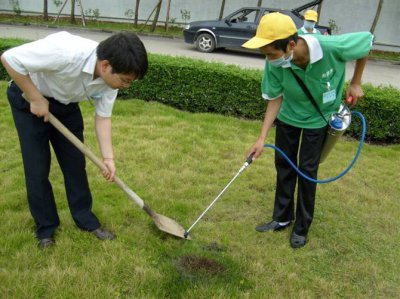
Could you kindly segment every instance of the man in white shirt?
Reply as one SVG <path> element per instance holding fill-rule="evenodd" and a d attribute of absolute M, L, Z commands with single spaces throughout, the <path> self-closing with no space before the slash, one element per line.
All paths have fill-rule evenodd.
<path fill-rule="evenodd" d="M 147 53 L 141 40 L 134 33 L 121 33 L 115 34 L 100 43 L 64 32 L 59 32 L 42 39 L 8 50 L 1 56 L 1 60 L 12 80 L 7 93 L 20 142 L 24 168 L 29 207 L 37 227 L 38 247 L 44 248 L 54 245 L 54 234 L 59 224 L 59 220 L 49 177 L 51 156 L 49 147 L 51 143 L 64 176 L 66 192 L 70 210 L 77 227 L 91 232 L 101 240 L 114 239 L 114 234 L 100 226 L 100 222 L 91 210 L 92 206 L 92 198 L 87 179 L 84 155 L 48 123 L 48 112 L 52 113 L 72 132 L 83 142 L 83 120 L 78 103 L 83 100 L 91 100 L 96 108 L 95 125 L 97 137 L 104 164 L 109 168 L 102 174 L 108 181 L 112 181 L 116 171 L 112 146 L 111 129 L 111 119 L 112 109 L 119 89 L 129 87 L 132 82 L 143 77 L 147 71 L 148 66 Z"/>

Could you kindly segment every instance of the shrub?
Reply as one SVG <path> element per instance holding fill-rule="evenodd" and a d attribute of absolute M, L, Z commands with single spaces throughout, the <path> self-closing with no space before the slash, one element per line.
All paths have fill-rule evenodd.
<path fill-rule="evenodd" d="M 218 63 L 212 63 L 186 58 L 149 54 L 149 71 L 143 80 L 136 82 L 128 89 L 119 91 L 119 99 L 129 99 L 136 98 L 148 101 L 157 101 L 175 108 L 192 112 L 207 112 L 251 119 L 263 119 L 266 103 L 261 97 L 260 86 L 262 71 L 256 70 L 243 69 L 236 66 L 229 66 Z M 358 103 L 357 110 L 364 114 L 368 124 L 367 140 L 371 142 L 388 143 L 400 143 L 400 90 L 393 87 L 375 87 L 366 83 L 363 87 L 366 97 Z M 22 40 L 0 40 L 0 53 L 9 48 L 24 43 Z M 354 121 L 347 132 L 350 136 L 358 137 L 360 132 L 359 121 Z M 8 76 L 3 67 L 0 67 L 0 80 L 6 80 Z"/>
<path fill-rule="evenodd" d="M 209 112 L 255 119 L 262 117 L 265 111 L 265 101 L 260 98 L 260 91 L 261 71 L 245 70 L 235 66 L 227 66 L 223 64 L 207 62 L 185 58 L 175 58 L 167 56 L 150 55 L 149 71 L 143 80 L 133 84 L 131 88 L 120 92 L 120 98 L 138 98 L 149 101 L 157 101 L 184 110 L 192 112 Z"/>
<path fill-rule="evenodd" d="M 371 142 L 384 143 L 400 143 L 400 90 L 393 87 L 375 87 L 370 84 L 364 84 L 363 89 L 365 94 L 365 98 L 357 103 L 355 110 L 360 111 L 365 116 L 367 123 L 367 135 L 366 139 Z M 358 137 L 360 132 L 360 122 L 354 120 L 347 133 L 354 137 Z"/>

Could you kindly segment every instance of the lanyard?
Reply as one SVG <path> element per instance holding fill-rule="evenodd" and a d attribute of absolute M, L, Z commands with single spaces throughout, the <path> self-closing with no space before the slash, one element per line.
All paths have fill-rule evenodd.
<path fill-rule="evenodd" d="M 83 82 L 82 81 L 82 86 L 84 90 L 85 95 L 87 99 L 92 106 L 94 106 L 93 102 L 92 102 L 93 100 L 88 94 L 87 90 Z"/>
<path fill-rule="evenodd" d="M 310 100 L 315 108 L 321 116 L 325 122 L 329 125 L 329 123 L 325 118 L 318 105 L 311 93 L 305 84 L 299 76 L 290 68 L 289 68 L 291 72 L 302 89 L 303 91 Z"/>

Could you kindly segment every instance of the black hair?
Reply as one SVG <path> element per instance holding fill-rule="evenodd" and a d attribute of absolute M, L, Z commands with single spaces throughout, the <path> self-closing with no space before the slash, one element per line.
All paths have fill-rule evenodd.
<path fill-rule="evenodd" d="M 270 44 L 273 47 L 278 50 L 282 50 L 282 51 L 286 52 L 287 46 L 290 41 L 294 41 L 296 44 L 298 40 L 298 36 L 297 31 L 296 33 L 288 37 L 288 38 L 277 40 Z"/>
<path fill-rule="evenodd" d="M 102 41 L 98 46 L 96 51 L 98 60 L 108 60 L 112 68 L 112 73 L 132 74 L 136 75 L 137 79 L 143 78 L 147 71 L 148 67 L 148 59 L 146 50 L 142 42 L 136 34 L 128 32 L 124 32 L 120 33 L 117 33 Z"/>

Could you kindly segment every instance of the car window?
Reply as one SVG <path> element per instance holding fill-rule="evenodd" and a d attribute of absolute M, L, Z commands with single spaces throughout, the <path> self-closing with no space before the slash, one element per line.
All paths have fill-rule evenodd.
<path fill-rule="evenodd" d="M 263 17 L 264 16 L 271 12 L 275 12 L 273 11 L 269 11 L 265 10 L 263 13 Z"/>
<path fill-rule="evenodd" d="M 251 10 L 247 9 L 245 10 L 240 11 L 232 16 L 231 16 L 229 21 L 233 23 L 255 23 L 259 10 Z"/>

